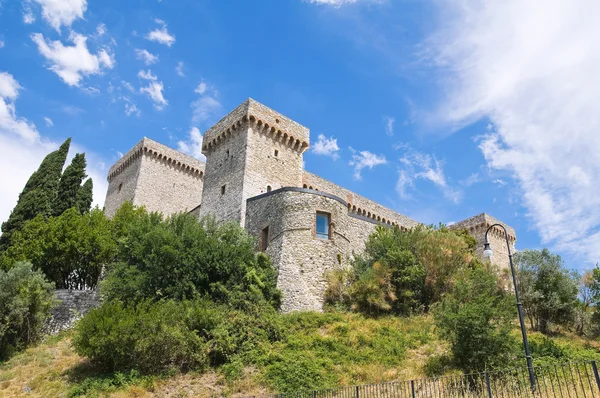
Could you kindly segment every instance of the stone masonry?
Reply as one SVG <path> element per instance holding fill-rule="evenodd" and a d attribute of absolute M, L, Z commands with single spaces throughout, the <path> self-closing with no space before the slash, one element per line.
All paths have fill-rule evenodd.
<path fill-rule="evenodd" d="M 311 173 L 303 170 L 303 154 L 309 147 L 309 129 L 249 98 L 206 132 L 203 137 L 202 153 L 206 156 L 206 164 L 146 138 L 141 141 L 110 169 L 108 178 L 109 184 L 105 206 L 108 215 L 112 216 L 123 202 L 127 201 L 167 215 L 186 210 L 199 217 L 212 215 L 219 221 L 234 221 L 245 227 L 251 235 L 256 236 L 260 249 L 267 252 L 278 271 L 278 286 L 283 292 L 282 311 L 321 310 L 326 283 L 325 274 L 335 268 L 348 266 L 356 254 L 361 252 L 368 237 L 378 224 L 408 230 L 420 223 Z M 450 228 L 466 228 L 475 238 L 482 249 L 485 229 L 499 221 L 484 213 L 455 224 Z M 503 231 L 496 227 L 488 235 L 495 253 L 492 261 L 501 267 L 508 267 L 508 255 Z M 316 235 L 316 212 L 329 217 L 329 235 L 327 239 Z M 506 225 L 512 250 L 516 239 L 515 231 Z"/>

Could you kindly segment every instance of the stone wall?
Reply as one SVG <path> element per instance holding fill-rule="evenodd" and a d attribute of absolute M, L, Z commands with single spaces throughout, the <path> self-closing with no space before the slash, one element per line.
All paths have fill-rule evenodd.
<path fill-rule="evenodd" d="M 485 233 L 490 226 L 496 224 L 500 224 L 504 226 L 508 233 L 508 237 L 511 253 L 515 253 L 516 234 L 513 228 L 503 223 L 486 213 L 483 213 L 451 225 L 449 229 L 457 229 L 462 228 L 467 229 L 470 234 L 477 240 L 476 252 L 483 260 L 483 251 L 485 239 Z M 496 227 L 489 231 L 488 238 L 489 242 L 494 254 L 490 262 L 502 269 L 507 269 L 509 265 L 508 248 L 504 231 L 502 228 Z"/>
<path fill-rule="evenodd" d="M 77 320 L 87 313 L 91 309 L 100 305 L 100 296 L 97 290 L 55 290 L 55 296 L 58 302 L 57 306 L 51 311 L 51 317 L 46 324 L 44 328 L 45 332 L 49 334 L 55 334 L 63 330 L 71 328 Z"/>
<path fill-rule="evenodd" d="M 246 221 L 246 228 L 250 234 L 257 236 L 260 242 L 263 229 L 269 227 L 267 252 L 278 271 L 278 287 L 283 291 L 282 312 L 302 310 L 322 311 L 325 291 L 327 287 L 326 273 L 336 268 L 349 266 L 354 256 L 364 250 L 364 244 L 368 236 L 374 229 L 377 222 L 348 212 L 347 203 L 342 199 L 333 195 L 308 189 L 288 187 L 249 199 L 247 204 Z M 330 239 L 318 239 L 315 233 L 316 211 L 328 213 L 330 217 Z"/>
<path fill-rule="evenodd" d="M 203 162 L 167 147 L 148 138 L 144 138 L 118 161 L 110 170 L 108 176 L 109 186 L 105 203 L 106 214 L 111 218 L 124 201 L 130 201 L 135 205 L 144 206 L 150 211 L 156 211 L 168 215 L 178 212 L 189 211 L 197 207 L 201 201 L 205 166 Z"/>
<path fill-rule="evenodd" d="M 304 171 L 303 176 L 303 188 L 309 188 L 330 193 L 344 199 L 348 204 L 348 208 L 351 213 L 365 217 L 381 223 L 407 228 L 412 228 L 420 223 L 362 196 L 358 195 L 351 191 L 311 173 Z"/>

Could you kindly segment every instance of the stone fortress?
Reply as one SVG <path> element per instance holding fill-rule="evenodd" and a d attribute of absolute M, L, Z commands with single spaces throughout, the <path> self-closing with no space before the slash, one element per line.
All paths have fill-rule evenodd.
<path fill-rule="evenodd" d="M 211 215 L 220 221 L 238 222 L 257 238 L 259 249 L 268 253 L 278 271 L 278 286 L 283 292 L 282 311 L 307 310 L 321 310 L 326 286 L 325 273 L 337 267 L 348 266 L 354 255 L 362 251 L 367 238 L 378 224 L 408 230 L 420 223 L 309 172 L 303 170 L 303 154 L 309 147 L 309 129 L 252 99 L 248 99 L 208 130 L 203 136 L 202 153 L 207 157 L 205 163 L 145 137 L 110 168 L 108 176 L 109 185 L 105 205 L 106 214 L 111 217 L 124 201 L 169 215 L 178 212 L 190 212 L 200 217 Z M 450 228 L 465 228 L 475 237 L 482 249 L 486 228 L 499 221 L 484 213 L 455 224 Z M 493 262 L 502 267 L 508 267 L 508 255 L 504 232 L 499 228 L 490 231 L 489 237 L 494 251 Z M 506 224 L 512 251 L 516 240 L 515 231 Z"/>

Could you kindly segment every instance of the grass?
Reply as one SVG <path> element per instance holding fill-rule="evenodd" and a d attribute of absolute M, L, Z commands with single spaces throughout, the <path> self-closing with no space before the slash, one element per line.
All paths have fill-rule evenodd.
<path fill-rule="evenodd" d="M 309 388 L 332 388 L 345 385 L 367 384 L 427 377 L 428 367 L 436 367 L 444 373 L 458 373 L 444 362 L 448 351 L 447 344 L 436 337 L 432 318 L 428 316 L 401 318 L 388 317 L 373 319 L 356 314 L 338 313 L 299 313 L 285 316 L 284 321 L 289 333 L 287 339 L 270 345 L 251 361 L 233 358 L 231 364 L 204 373 L 170 374 L 155 376 L 144 376 L 134 371 L 126 373 L 102 373 L 86 360 L 75 353 L 70 344 L 72 335 L 68 332 L 48 338 L 40 344 L 14 356 L 0 365 L 0 397 L 73 397 L 77 396 L 98 397 L 182 397 L 243 396 L 262 395 L 276 391 L 286 391 Z M 537 365 L 560 361 L 596 359 L 600 357 L 600 342 L 588 341 L 568 332 L 564 332 L 550 338 L 530 331 L 530 340 Z"/>

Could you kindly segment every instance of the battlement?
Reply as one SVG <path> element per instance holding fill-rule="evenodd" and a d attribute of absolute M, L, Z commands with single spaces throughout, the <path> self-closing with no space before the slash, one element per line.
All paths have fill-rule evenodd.
<path fill-rule="evenodd" d="M 203 178 L 205 168 L 205 164 L 199 160 L 168 147 L 148 138 L 145 137 L 139 142 L 110 168 L 107 178 L 108 182 L 120 174 L 139 159 L 143 155 L 148 156 L 166 164 L 168 166 L 179 170 L 184 173 L 191 175 L 197 178 Z"/>
<path fill-rule="evenodd" d="M 466 228 L 472 235 L 479 234 L 484 234 L 488 227 L 494 224 L 501 224 L 506 228 L 508 235 L 508 240 L 513 245 L 516 241 L 516 234 L 513 228 L 489 215 L 485 213 L 480 214 L 454 224 L 450 226 L 451 229 Z M 503 229 L 495 226 L 489 233 L 490 236 L 494 236 L 504 238 L 505 234 Z"/>
<path fill-rule="evenodd" d="M 309 133 L 309 129 L 281 114 L 250 98 L 249 98 L 218 122 L 203 135 L 203 143 L 202 152 L 206 154 L 221 143 L 226 138 L 241 130 L 242 124 L 248 122 L 260 132 L 267 135 L 276 141 L 284 144 L 292 149 L 302 153 L 308 149 L 310 140 Z"/>

